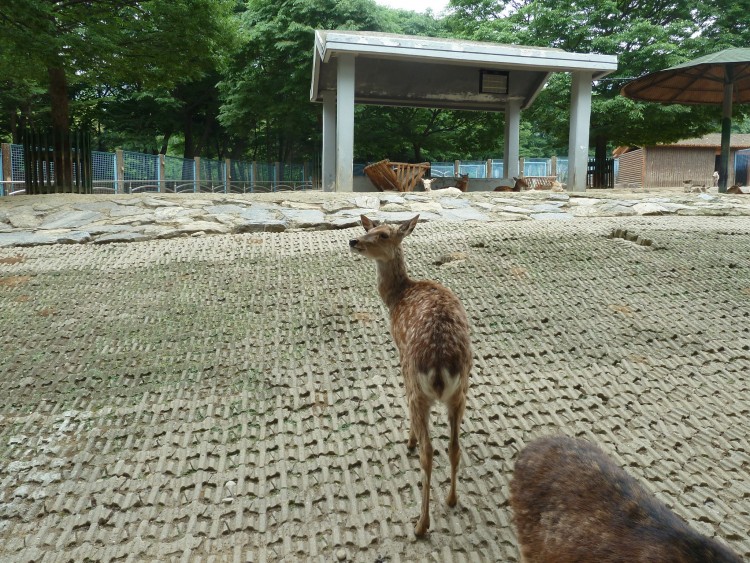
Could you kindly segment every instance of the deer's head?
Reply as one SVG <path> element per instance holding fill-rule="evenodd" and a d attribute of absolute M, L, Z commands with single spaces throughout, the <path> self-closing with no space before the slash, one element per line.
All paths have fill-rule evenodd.
<path fill-rule="evenodd" d="M 394 225 L 381 224 L 377 221 L 373 221 L 361 214 L 362 225 L 366 231 L 364 235 L 349 241 L 350 249 L 354 252 L 371 259 L 381 261 L 390 261 L 397 257 L 402 239 L 412 232 L 418 221 L 419 215 L 400 224 Z"/>

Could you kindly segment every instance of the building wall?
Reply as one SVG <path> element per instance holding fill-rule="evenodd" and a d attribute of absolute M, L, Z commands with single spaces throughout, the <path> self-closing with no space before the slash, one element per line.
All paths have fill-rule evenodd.
<path fill-rule="evenodd" d="M 649 187 L 676 187 L 683 186 L 685 180 L 692 180 L 693 184 L 705 184 L 709 186 L 713 185 L 713 174 L 716 162 L 716 149 L 712 147 L 668 147 L 657 146 L 648 148 L 647 152 L 644 184 Z M 730 169 L 730 186 L 733 178 L 733 173 Z"/>
<path fill-rule="evenodd" d="M 625 187 L 631 185 L 643 186 L 644 149 L 637 149 L 623 154 L 618 157 L 619 162 L 617 175 L 615 181 L 616 186 L 621 187 Z"/>

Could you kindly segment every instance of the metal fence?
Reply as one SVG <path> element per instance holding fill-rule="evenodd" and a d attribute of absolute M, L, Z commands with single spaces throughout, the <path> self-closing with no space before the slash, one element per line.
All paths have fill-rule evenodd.
<path fill-rule="evenodd" d="M 309 190 L 320 190 L 319 176 L 308 163 L 297 164 L 265 163 L 235 160 L 195 159 L 121 151 L 113 153 L 92 151 L 93 193 L 133 193 L 152 192 L 175 193 L 246 193 Z M 25 193 L 24 153 L 22 145 L 3 144 L 0 153 L 0 196 Z M 431 177 L 452 177 L 457 173 L 468 174 L 470 178 L 505 178 L 502 159 L 491 159 L 486 161 L 432 162 Z M 568 177 L 568 159 L 564 157 L 524 158 L 519 160 L 524 176 L 556 176 L 559 181 L 565 183 Z M 363 169 L 366 164 L 353 163 L 354 176 L 364 175 Z"/>
<path fill-rule="evenodd" d="M 468 174 L 470 178 L 495 178 L 500 179 L 505 177 L 503 160 L 497 159 L 491 159 L 487 161 L 432 162 L 430 173 L 432 177 L 452 177 L 457 174 Z M 560 182 L 567 182 L 568 174 L 568 159 L 564 157 L 555 157 L 551 158 L 520 158 L 519 168 L 522 166 L 524 176 L 556 176 Z M 355 174 L 358 166 L 364 166 L 355 164 Z"/>
<path fill-rule="evenodd" d="M 125 151 L 108 152 L 92 151 L 92 175 L 93 193 L 133 193 L 152 192 L 175 193 L 245 193 L 306 190 L 320 189 L 312 167 L 306 163 L 298 164 L 262 163 L 245 161 L 205 159 L 201 158 L 190 159 Z M 0 196 L 25 194 L 26 173 L 23 146 L 14 144 L 1 144 L 0 149 Z"/>

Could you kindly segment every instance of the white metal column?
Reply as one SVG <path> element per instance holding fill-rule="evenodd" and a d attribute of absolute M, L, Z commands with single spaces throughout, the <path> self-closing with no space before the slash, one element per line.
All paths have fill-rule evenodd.
<path fill-rule="evenodd" d="M 323 104 L 323 123 L 322 156 L 322 187 L 324 191 L 334 191 L 336 184 L 336 96 L 335 92 L 330 90 L 322 92 Z"/>
<path fill-rule="evenodd" d="M 520 114 L 521 100 L 511 99 L 506 102 L 505 113 L 503 175 L 506 178 L 519 177 L 520 138 Z"/>
<path fill-rule="evenodd" d="M 587 71 L 572 72 L 571 102 L 570 125 L 568 159 L 568 175 L 567 190 L 572 191 L 586 191 L 586 177 L 588 160 L 592 83 L 592 73 Z"/>
<path fill-rule="evenodd" d="M 354 131 L 354 97 L 355 75 L 355 63 L 354 56 L 349 54 L 343 54 L 338 57 L 337 63 L 336 138 L 336 191 L 353 191 L 353 153 Z"/>

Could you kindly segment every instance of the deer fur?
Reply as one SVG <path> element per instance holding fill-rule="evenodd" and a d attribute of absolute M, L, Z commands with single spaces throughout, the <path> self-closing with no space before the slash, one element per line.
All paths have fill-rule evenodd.
<path fill-rule="evenodd" d="M 555 562 L 560 563 L 586 562 L 617 563 L 741 563 L 741 559 L 724 545 L 693 530 L 597 447 L 587 441 L 560 436 L 538 439 L 522 450 L 516 463 L 510 487 L 511 498 L 522 561 L 529 563 Z"/>
<path fill-rule="evenodd" d="M 469 174 L 461 174 L 456 177 L 456 187 L 463 192 L 468 192 Z"/>
<path fill-rule="evenodd" d="M 456 182 L 456 186 L 441 186 L 448 178 L 438 180 L 438 186 L 434 189 L 439 190 L 446 190 L 451 188 L 460 190 L 462 192 L 466 192 L 468 189 L 468 183 L 469 177 L 467 173 L 453 178 Z M 436 178 L 428 179 L 423 178 L 422 181 L 424 187 L 424 191 L 428 192 L 432 191 L 432 185 Z"/>
<path fill-rule="evenodd" d="M 529 182 L 525 178 L 521 177 L 522 178 L 513 177 L 514 183 L 513 187 L 507 186 L 500 186 L 496 187 L 493 191 L 498 192 L 517 192 L 524 191 L 529 189 Z"/>
<path fill-rule="evenodd" d="M 430 408 L 436 400 L 447 406 L 450 431 L 448 454 L 451 466 L 451 485 L 446 501 L 451 508 L 457 504 L 457 473 L 460 455 L 459 430 L 464 413 L 472 358 L 468 320 L 462 304 L 451 290 L 434 281 L 415 281 L 408 276 L 401 243 L 413 230 L 417 224 L 419 216 L 395 226 L 379 225 L 362 214 L 361 219 L 366 234 L 350 241 L 350 248 L 355 252 L 376 262 L 379 294 L 389 311 L 391 333 L 399 353 L 410 418 L 410 428 L 407 446 L 411 450 L 419 443 L 422 474 L 422 503 L 420 516 L 415 527 L 415 536 L 422 537 L 430 527 L 429 505 L 433 452 L 429 434 Z"/>

